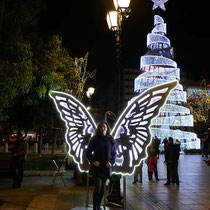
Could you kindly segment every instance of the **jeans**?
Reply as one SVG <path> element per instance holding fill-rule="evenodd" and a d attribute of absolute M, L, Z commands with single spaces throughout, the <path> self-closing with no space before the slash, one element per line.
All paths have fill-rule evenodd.
<path fill-rule="evenodd" d="M 170 183 L 170 180 L 173 176 L 175 179 L 176 183 L 179 183 L 178 168 L 178 161 L 173 161 L 171 162 L 167 162 L 167 183 Z"/>
<path fill-rule="evenodd" d="M 25 160 L 20 159 L 16 157 L 13 157 L 11 162 L 10 169 L 11 175 L 14 183 L 12 184 L 19 186 L 21 186 L 24 172 L 24 168 Z"/>
<path fill-rule="evenodd" d="M 139 166 L 135 168 L 134 177 L 134 182 L 137 182 L 138 180 L 138 173 L 140 178 L 139 181 L 140 182 L 142 183 L 142 171 L 143 161 Z"/>
<path fill-rule="evenodd" d="M 94 187 L 93 198 L 93 209 L 99 209 L 101 204 L 102 199 L 104 194 L 104 191 L 105 183 L 107 179 L 105 178 L 93 177 L 94 183 L 95 189 Z"/>

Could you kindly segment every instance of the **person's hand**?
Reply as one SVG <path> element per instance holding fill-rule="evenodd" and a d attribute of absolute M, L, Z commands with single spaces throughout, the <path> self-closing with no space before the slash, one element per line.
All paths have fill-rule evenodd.
<path fill-rule="evenodd" d="M 13 153 L 13 156 L 17 156 L 17 153 Z"/>
<path fill-rule="evenodd" d="M 106 165 L 107 168 L 110 168 L 112 166 L 110 162 L 109 161 Z"/>
<path fill-rule="evenodd" d="M 93 165 L 97 167 L 101 164 L 97 161 L 94 161 L 93 164 Z"/>

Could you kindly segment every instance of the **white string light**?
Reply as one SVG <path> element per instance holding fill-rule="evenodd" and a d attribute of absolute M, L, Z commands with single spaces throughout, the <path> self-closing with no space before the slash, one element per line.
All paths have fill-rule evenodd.
<path fill-rule="evenodd" d="M 145 56 L 141 56 L 140 68 L 143 73 L 135 79 L 135 84 L 134 88 L 135 92 L 140 93 L 144 92 L 145 90 L 158 84 L 160 84 L 176 79 L 178 82 L 180 79 L 180 70 L 177 66 L 176 62 L 172 60 L 173 56 L 173 49 L 170 45 L 170 40 L 165 36 L 166 32 L 166 25 L 162 17 L 155 15 L 154 18 L 154 28 L 151 33 L 148 34 L 147 39 L 147 46 L 150 50 Z M 161 139 L 167 138 L 171 136 L 175 139 L 179 139 L 183 144 L 182 149 L 186 148 L 191 149 L 195 148 L 198 149 L 200 148 L 200 141 L 195 133 L 187 131 L 178 130 L 179 127 L 181 129 L 186 128 L 191 131 L 193 126 L 193 117 L 190 113 L 190 111 L 188 108 L 184 107 L 187 101 L 187 95 L 186 91 L 183 91 L 183 86 L 179 83 L 176 88 L 172 91 L 168 97 L 168 100 L 165 106 L 161 110 L 160 114 L 157 118 L 152 120 L 151 129 L 152 136 L 156 136 Z M 154 4 L 153 9 L 160 8 L 165 10 L 164 3 L 168 0 L 153 0 Z"/>

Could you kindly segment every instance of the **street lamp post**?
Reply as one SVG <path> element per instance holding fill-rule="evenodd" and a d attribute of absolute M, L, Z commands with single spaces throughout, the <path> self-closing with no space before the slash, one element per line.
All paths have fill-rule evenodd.
<path fill-rule="evenodd" d="M 116 42 L 116 54 L 117 72 L 116 71 L 117 78 L 116 76 L 117 82 L 116 95 L 117 100 L 116 107 L 117 105 L 116 113 L 119 115 L 121 99 L 121 89 L 122 81 L 121 64 L 120 59 L 121 59 L 120 55 L 121 49 L 121 39 L 122 23 L 123 17 L 129 18 L 130 7 L 129 9 L 130 1 L 131 0 L 113 0 L 116 10 L 114 11 L 109 11 L 107 14 L 107 22 L 109 29 L 115 32 Z"/>
<path fill-rule="evenodd" d="M 87 91 L 86 90 L 86 95 L 89 100 L 89 104 L 87 108 L 89 110 L 93 109 L 92 108 L 91 105 L 92 107 L 91 102 L 91 98 L 95 91 L 95 88 L 93 87 L 89 87 Z M 89 201 L 89 172 L 87 173 L 86 182 L 86 207 L 88 207 Z"/>
<path fill-rule="evenodd" d="M 117 104 L 116 102 L 117 107 L 116 112 L 118 116 L 120 111 L 121 95 L 122 76 L 121 69 L 120 55 L 121 49 L 121 39 L 120 41 L 122 27 L 122 23 L 123 17 L 124 17 L 128 18 L 130 10 L 129 8 L 130 2 L 130 0 L 113 0 L 113 1 L 116 11 L 111 11 L 107 13 L 107 22 L 109 29 L 115 32 L 116 42 L 116 56 L 117 70 L 116 74 L 117 84 L 116 92 Z M 114 189 L 110 195 L 107 198 L 109 202 L 113 202 L 122 205 L 121 200 L 122 198 L 120 194 L 120 180 L 121 176 L 117 175 L 113 175 L 112 177 L 113 185 L 113 189 Z M 126 183 L 126 179 L 127 178 L 123 177 L 124 191 L 123 197 L 124 197 L 123 209 L 126 209 L 126 192 L 125 188 Z M 105 120 L 107 120 L 106 115 L 105 113 Z"/>

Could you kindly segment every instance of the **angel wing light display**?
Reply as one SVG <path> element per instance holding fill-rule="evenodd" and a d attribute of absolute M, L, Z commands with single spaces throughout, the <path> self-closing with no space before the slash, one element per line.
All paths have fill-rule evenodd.
<path fill-rule="evenodd" d="M 171 90 L 176 87 L 177 81 L 171 82 L 156 86 L 145 91 L 140 95 L 136 97 L 130 102 L 117 121 L 111 133 L 115 140 L 117 149 L 117 159 L 115 164 L 113 167 L 113 173 L 124 175 L 131 175 L 134 171 L 135 167 L 139 165 L 143 159 L 145 159 L 147 155 L 147 148 L 151 141 L 150 126 L 151 120 L 159 114 L 160 108 L 164 105 Z M 89 170 L 89 163 L 86 158 L 85 153 L 90 137 L 93 135 L 96 128 L 96 124 L 85 106 L 72 96 L 66 93 L 56 91 L 52 91 L 49 96 L 53 99 L 61 118 L 66 123 L 66 130 L 65 139 L 69 147 L 68 155 L 72 156 L 79 169 L 83 172 Z"/>

